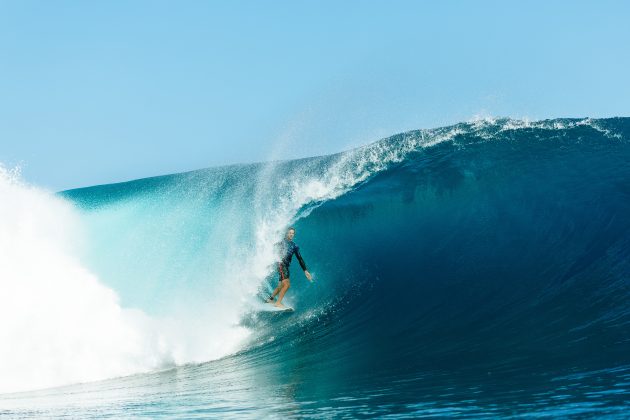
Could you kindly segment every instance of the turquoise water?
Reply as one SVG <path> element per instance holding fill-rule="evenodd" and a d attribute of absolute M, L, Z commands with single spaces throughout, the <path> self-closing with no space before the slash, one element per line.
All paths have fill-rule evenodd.
<path fill-rule="evenodd" d="M 235 416 L 321 417 L 426 416 L 449 417 L 624 417 L 629 407 L 630 361 L 630 119 L 583 120 L 569 119 L 529 123 L 511 120 L 484 121 L 401 134 L 343 154 L 306 159 L 217 168 L 63 192 L 61 196 L 74 204 L 86 238 L 77 259 L 118 295 L 120 306 L 140 311 L 161 343 L 159 356 L 150 350 L 133 356 L 155 358 L 154 372 L 141 365 L 132 376 L 0 396 L 0 414 L 19 416 L 194 418 Z M 297 310 L 289 314 L 266 312 L 258 299 L 275 287 L 272 246 L 290 224 L 297 228 L 296 240 L 316 281 L 309 285 L 295 262 L 287 302 Z"/>

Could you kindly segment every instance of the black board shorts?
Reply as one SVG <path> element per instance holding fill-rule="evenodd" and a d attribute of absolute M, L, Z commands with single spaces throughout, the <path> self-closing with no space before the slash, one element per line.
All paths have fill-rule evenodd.
<path fill-rule="evenodd" d="M 286 266 L 280 263 L 278 263 L 279 281 L 287 280 L 290 278 L 289 267 Z"/>

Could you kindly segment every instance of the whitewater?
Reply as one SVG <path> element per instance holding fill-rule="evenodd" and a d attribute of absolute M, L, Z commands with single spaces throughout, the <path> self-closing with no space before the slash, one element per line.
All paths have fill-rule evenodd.
<path fill-rule="evenodd" d="M 315 416 L 440 415 L 472 417 L 525 414 L 619 416 L 628 408 L 627 385 L 630 380 L 630 292 L 628 254 L 630 247 L 630 123 L 628 118 L 534 120 L 484 119 L 436 129 L 410 131 L 352 150 L 328 156 L 220 167 L 53 193 L 25 183 L 18 171 L 0 167 L 0 336 L 0 414 L 18 417 L 31 415 L 88 417 L 111 416 L 183 417 L 281 415 L 291 417 Z M 316 281 L 309 285 L 296 265 L 292 270 L 292 286 L 285 300 L 297 310 L 287 317 L 264 311 L 260 299 L 276 286 L 274 245 L 290 225 L 297 228 L 296 240 Z"/>

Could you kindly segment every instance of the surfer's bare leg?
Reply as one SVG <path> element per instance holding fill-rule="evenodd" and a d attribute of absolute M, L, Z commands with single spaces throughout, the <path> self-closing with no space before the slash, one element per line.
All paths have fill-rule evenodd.
<path fill-rule="evenodd" d="M 281 302 L 282 302 L 283 298 L 290 286 L 290 279 L 286 279 L 281 282 L 281 289 L 279 293 L 278 301 L 275 304 L 275 306 L 280 307 L 284 307 Z"/>
<path fill-rule="evenodd" d="M 267 301 L 268 303 L 273 302 L 275 297 L 281 290 L 283 286 L 281 282 L 279 284 L 273 292 L 269 299 L 267 299 Z"/>

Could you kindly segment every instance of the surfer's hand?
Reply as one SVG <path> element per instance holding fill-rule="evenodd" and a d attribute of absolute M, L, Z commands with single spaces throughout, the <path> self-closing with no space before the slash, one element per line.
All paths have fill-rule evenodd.
<path fill-rule="evenodd" d="M 312 276 L 308 271 L 304 271 L 305 275 L 306 276 L 308 280 L 312 282 L 313 280 L 312 281 Z"/>

